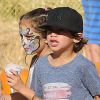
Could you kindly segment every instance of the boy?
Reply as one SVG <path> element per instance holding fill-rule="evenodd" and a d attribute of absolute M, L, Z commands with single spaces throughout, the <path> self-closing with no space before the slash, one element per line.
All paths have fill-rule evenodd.
<path fill-rule="evenodd" d="M 82 56 L 83 55 L 76 53 L 83 47 L 85 42 L 83 36 L 82 38 L 83 24 L 82 16 L 75 10 L 71 8 L 67 7 L 59 7 L 49 11 L 48 16 L 46 23 L 42 24 L 41 28 L 46 29 L 47 29 L 47 41 L 49 46 L 53 52 L 53 53 L 39 59 L 37 63 L 36 62 L 35 67 L 33 75 L 33 81 L 31 87 L 35 90 L 36 96 L 37 96 L 44 99 L 45 100 L 93 100 L 94 97 L 95 99 L 96 100 L 100 100 L 99 96 L 100 94 L 100 79 L 97 74 L 97 72 L 95 69 L 94 64 L 93 64 L 88 60 Z"/>

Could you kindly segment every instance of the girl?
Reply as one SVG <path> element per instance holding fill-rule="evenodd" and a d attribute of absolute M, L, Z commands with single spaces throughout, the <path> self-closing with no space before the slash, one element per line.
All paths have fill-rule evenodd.
<path fill-rule="evenodd" d="M 46 21 L 46 17 L 48 12 L 49 11 L 42 8 L 38 8 L 38 9 L 33 10 L 27 13 L 22 16 L 21 16 L 19 24 L 19 32 L 20 34 L 23 47 L 27 55 L 31 55 L 35 54 L 35 55 L 32 60 L 31 64 L 29 79 L 30 80 L 29 85 L 31 84 L 32 73 L 33 73 L 34 66 L 33 64 L 37 61 L 39 57 L 49 54 L 51 51 L 46 42 L 45 36 L 46 32 L 46 30 L 45 29 L 41 29 L 37 26 L 39 26 Z M 24 99 L 22 100 L 32 99 L 33 95 L 34 95 L 34 91 L 30 90 L 29 87 L 25 86 L 18 75 L 15 71 L 11 71 L 12 73 L 12 75 L 8 75 L 8 84 L 18 91 L 18 92 L 16 93 L 11 94 L 11 98 L 9 99 L 13 98 L 11 99 L 15 100 L 16 97 L 16 100 L 20 100 Z M 22 95 L 18 93 L 19 92 L 21 93 L 24 95 Z M 25 95 L 26 97 L 22 96 Z"/>

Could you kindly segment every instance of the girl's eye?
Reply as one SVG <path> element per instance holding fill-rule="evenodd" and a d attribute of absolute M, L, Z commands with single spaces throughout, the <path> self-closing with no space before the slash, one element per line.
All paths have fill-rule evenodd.
<path fill-rule="evenodd" d="M 27 38 L 26 36 L 27 40 L 32 40 L 33 38 L 33 36 L 27 36 Z"/>
<path fill-rule="evenodd" d="M 35 38 L 35 35 L 28 35 L 26 36 L 27 40 L 31 40 Z"/>
<path fill-rule="evenodd" d="M 20 37 L 23 38 L 23 36 L 24 35 L 20 34 Z"/>

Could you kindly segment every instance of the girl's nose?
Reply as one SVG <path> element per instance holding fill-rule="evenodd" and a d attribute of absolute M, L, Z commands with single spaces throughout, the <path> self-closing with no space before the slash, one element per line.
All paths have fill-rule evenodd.
<path fill-rule="evenodd" d="M 24 37 L 20 40 L 22 40 L 22 44 L 23 46 L 28 43 L 28 40 Z"/>

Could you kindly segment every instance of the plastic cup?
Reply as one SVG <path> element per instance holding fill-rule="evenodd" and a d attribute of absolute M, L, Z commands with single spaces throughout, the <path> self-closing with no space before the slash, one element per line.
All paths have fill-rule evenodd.
<path fill-rule="evenodd" d="M 7 64 L 5 68 L 5 72 L 9 74 L 11 74 L 11 70 L 13 70 L 17 72 L 19 75 L 20 71 L 21 73 L 22 67 L 21 65 L 13 64 Z"/>

